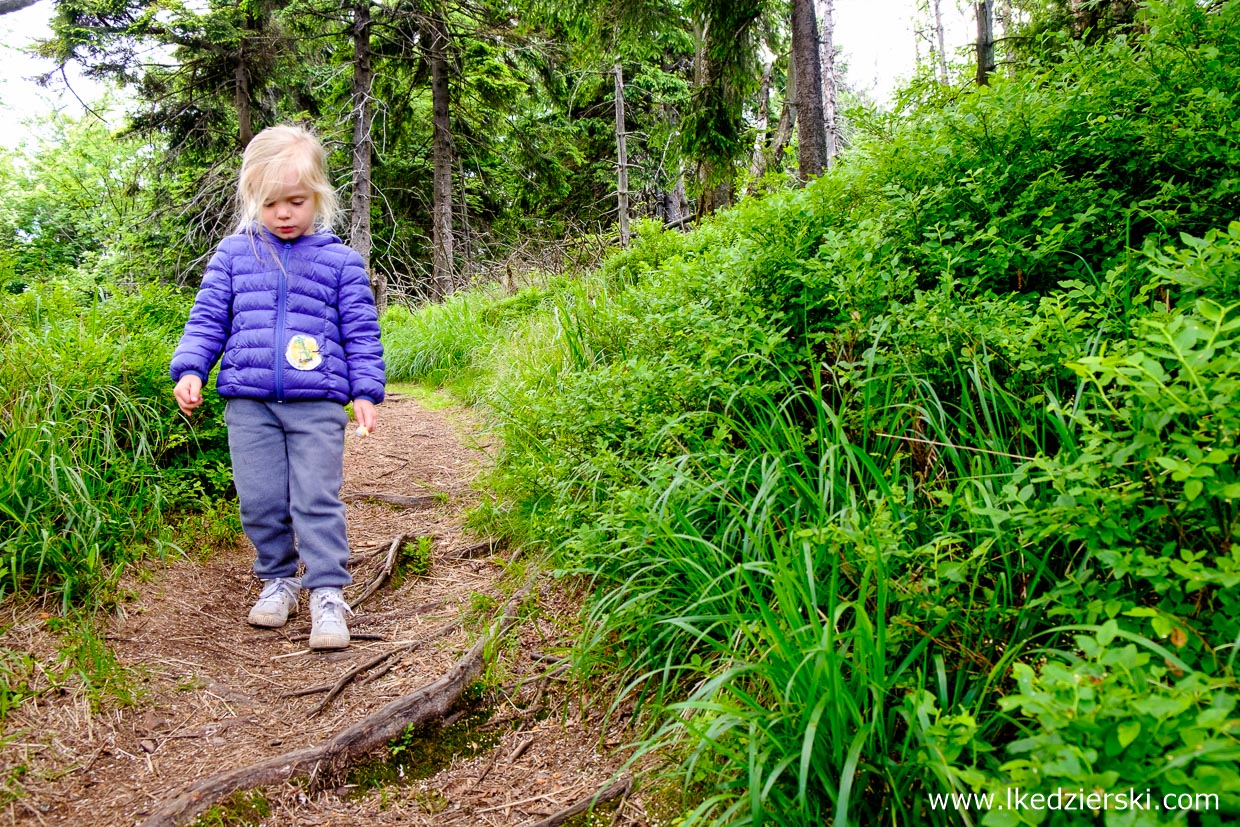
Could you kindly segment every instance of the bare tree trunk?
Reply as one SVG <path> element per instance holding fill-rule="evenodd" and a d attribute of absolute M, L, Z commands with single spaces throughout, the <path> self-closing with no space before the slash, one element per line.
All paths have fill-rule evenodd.
<path fill-rule="evenodd" d="M 682 169 L 671 192 L 666 196 L 665 219 L 667 224 L 675 226 L 682 226 L 689 215 L 689 200 L 686 192 L 684 170 Z"/>
<path fill-rule="evenodd" d="M 459 214 L 460 218 L 459 225 L 462 229 L 462 251 L 463 263 L 462 272 L 466 275 L 466 279 L 472 277 L 474 271 L 473 240 L 468 208 L 468 200 L 461 157 L 456 157 L 457 180 L 461 182 L 462 189 Z"/>
<path fill-rule="evenodd" d="M 796 107 L 786 100 L 771 143 L 770 152 L 772 160 L 777 160 L 783 156 L 789 145 L 795 124 Z"/>
<path fill-rule="evenodd" d="M 798 142 L 799 177 L 802 183 L 822 174 L 826 167 L 826 151 L 825 120 L 823 116 L 821 65 L 813 0 L 792 0 L 792 60 L 796 77 L 797 126 Z"/>
<path fill-rule="evenodd" d="M 770 159 L 777 163 L 784 155 L 791 141 L 792 133 L 795 126 L 797 117 L 796 94 L 796 86 L 797 80 L 794 66 L 790 64 L 787 86 L 780 118 L 770 145 Z"/>
<path fill-rule="evenodd" d="M 242 54 L 239 54 L 234 74 L 235 82 L 235 104 L 238 122 L 238 139 L 241 147 L 245 148 L 252 139 L 254 135 L 252 120 L 252 111 L 247 67 L 244 62 Z"/>
<path fill-rule="evenodd" d="M 834 34 L 834 0 L 821 0 L 822 12 L 821 17 L 822 25 L 820 33 L 821 78 L 825 135 L 825 166 L 829 167 L 839 150 L 839 139 L 837 117 L 838 92 L 836 80 Z"/>
<path fill-rule="evenodd" d="M 767 167 L 767 148 L 769 140 L 769 116 L 772 76 L 774 65 L 774 58 L 765 64 L 759 93 L 755 141 L 749 172 L 750 181 L 749 190 L 751 194 L 757 191 L 759 182 L 765 174 Z"/>
<path fill-rule="evenodd" d="M 453 208 L 451 178 L 453 152 L 449 116 L 449 96 L 447 54 L 449 43 L 449 35 L 442 9 L 436 5 L 430 20 L 432 85 L 433 135 L 433 178 L 432 237 L 433 253 L 432 294 L 438 300 L 444 300 L 454 289 L 452 215 Z"/>
<path fill-rule="evenodd" d="M 621 247 L 628 247 L 630 242 L 629 213 L 629 191 L 625 117 L 624 85 L 622 67 L 618 60 L 614 66 L 615 102 L 615 132 L 617 144 L 618 170 L 618 221 Z"/>
<path fill-rule="evenodd" d="M 372 127 L 373 111 L 371 98 L 374 76 L 370 43 L 371 25 L 370 0 L 357 0 L 353 10 L 353 35 L 354 49 L 352 99 L 353 135 L 352 182 L 349 237 L 351 246 L 359 253 L 369 274 L 376 304 L 380 313 L 385 311 L 388 302 L 386 276 L 371 269 L 372 236 L 371 227 L 373 137 Z"/>
<path fill-rule="evenodd" d="M 988 79 L 995 69 L 993 25 L 993 0 L 981 0 L 975 4 L 978 34 L 976 47 L 977 57 L 977 69 L 976 82 L 978 86 L 988 85 Z"/>
<path fill-rule="evenodd" d="M 942 17 L 941 6 L 942 0 L 931 0 L 934 17 L 935 36 L 937 44 L 940 80 L 942 84 L 948 84 L 948 68 L 945 50 L 945 35 Z"/>

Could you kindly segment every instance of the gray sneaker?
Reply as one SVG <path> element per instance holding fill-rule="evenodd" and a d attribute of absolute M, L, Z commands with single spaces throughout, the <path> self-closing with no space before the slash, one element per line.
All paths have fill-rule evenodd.
<path fill-rule="evenodd" d="M 341 649 L 347 647 L 350 641 L 350 637 L 345 618 L 346 614 L 354 614 L 345 600 L 341 589 L 324 587 L 312 590 L 310 600 L 311 620 L 312 624 L 308 647 L 315 650 L 330 649 Z"/>
<path fill-rule="evenodd" d="M 298 594 L 301 588 L 300 578 L 276 578 L 265 581 L 258 600 L 250 611 L 248 617 L 248 622 L 253 625 L 268 628 L 278 628 L 284 626 L 290 614 L 298 611 Z"/>

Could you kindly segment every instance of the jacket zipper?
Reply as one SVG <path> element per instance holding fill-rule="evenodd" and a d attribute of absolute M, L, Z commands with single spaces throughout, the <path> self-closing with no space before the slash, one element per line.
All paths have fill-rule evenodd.
<path fill-rule="evenodd" d="M 283 344 L 285 332 L 285 320 L 287 296 L 287 270 L 288 258 L 291 247 L 291 242 L 284 242 L 280 260 L 281 265 L 278 286 L 276 326 L 274 343 L 275 375 L 275 393 L 277 402 L 284 402 L 283 387 L 283 354 L 280 349 Z"/>

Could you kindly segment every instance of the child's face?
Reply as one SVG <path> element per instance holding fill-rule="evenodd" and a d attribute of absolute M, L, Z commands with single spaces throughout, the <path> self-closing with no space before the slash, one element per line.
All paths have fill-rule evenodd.
<path fill-rule="evenodd" d="M 285 180 L 283 187 L 273 195 L 272 199 L 262 204 L 261 219 L 263 226 L 278 237 L 285 240 L 293 240 L 309 232 L 313 228 L 316 210 L 316 199 L 313 191 L 300 182 L 294 171 Z"/>

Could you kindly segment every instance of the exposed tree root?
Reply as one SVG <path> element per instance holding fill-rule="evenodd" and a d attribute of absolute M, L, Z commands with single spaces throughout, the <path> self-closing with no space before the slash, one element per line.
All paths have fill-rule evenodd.
<path fill-rule="evenodd" d="M 341 495 L 342 502 L 374 501 L 404 507 L 429 507 L 441 502 L 443 498 L 437 495 L 407 496 L 378 492 L 360 492 Z"/>
<path fill-rule="evenodd" d="M 328 695 L 309 713 L 309 717 L 315 717 L 323 712 L 333 699 L 338 696 L 353 678 L 395 655 L 416 650 L 427 644 L 452 632 L 459 626 L 459 622 L 453 622 L 440 627 L 425 638 L 379 654 L 348 670 L 333 684 L 326 687 Z"/>
<path fill-rule="evenodd" d="M 557 827 L 575 816 L 589 811 L 599 804 L 607 802 L 627 795 L 632 787 L 632 778 L 630 774 L 625 773 L 618 778 L 591 796 L 581 799 L 568 807 L 528 826 L 531 827 Z"/>
<path fill-rule="evenodd" d="M 408 533 L 400 533 L 391 543 L 383 565 L 375 579 L 365 589 L 362 594 L 349 603 L 350 608 L 355 610 L 387 581 L 393 570 L 401 548 L 412 535 Z"/>
<path fill-rule="evenodd" d="M 401 734 L 408 727 L 442 719 L 483 669 L 486 649 L 515 625 L 518 608 L 530 591 L 527 587 L 512 597 L 488 632 L 442 676 L 433 682 L 395 700 L 319 745 L 292 751 L 214 775 L 195 783 L 174 798 L 162 801 L 144 823 L 145 827 L 174 827 L 191 823 L 199 813 L 238 791 L 284 782 L 295 777 L 317 774 L 324 765 L 342 765 L 367 753 Z"/>

